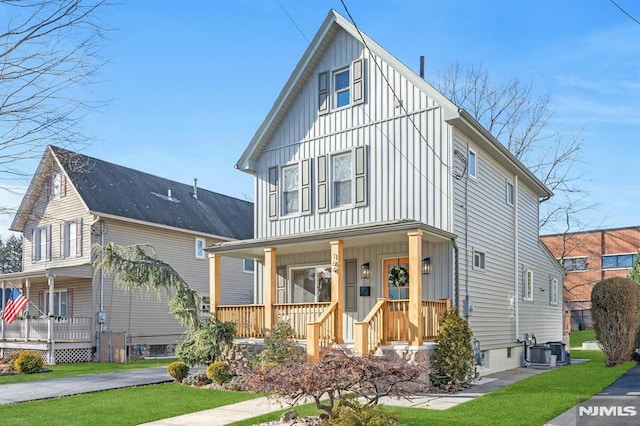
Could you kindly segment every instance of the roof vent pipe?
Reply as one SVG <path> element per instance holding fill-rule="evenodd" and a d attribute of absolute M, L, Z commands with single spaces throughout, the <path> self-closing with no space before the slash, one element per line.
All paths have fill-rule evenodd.
<path fill-rule="evenodd" d="M 425 58 L 424 55 L 421 55 L 420 58 L 420 78 L 424 79 L 424 71 L 425 73 L 424 62 Z"/>
<path fill-rule="evenodd" d="M 172 198 L 172 193 L 171 189 L 168 189 L 167 193 L 167 197 L 170 198 Z"/>
<path fill-rule="evenodd" d="M 193 191 L 193 197 L 194 199 L 198 199 L 197 188 L 197 178 L 194 178 Z"/>

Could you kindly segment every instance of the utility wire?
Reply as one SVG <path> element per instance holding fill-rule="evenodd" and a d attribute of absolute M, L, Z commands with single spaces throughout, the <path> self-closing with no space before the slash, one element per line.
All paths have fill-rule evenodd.
<path fill-rule="evenodd" d="M 289 13 L 284 6 L 280 1 L 281 0 L 276 0 L 279 5 L 302 36 L 307 42 L 308 43 L 310 43 L 309 39 L 308 39 L 304 33 Z"/>
<path fill-rule="evenodd" d="M 630 14 L 623 8 L 613 0 L 611 0 L 609 1 L 613 4 L 621 11 L 627 16 L 635 22 L 639 24 L 640 24 L 640 21 L 634 17 Z"/>

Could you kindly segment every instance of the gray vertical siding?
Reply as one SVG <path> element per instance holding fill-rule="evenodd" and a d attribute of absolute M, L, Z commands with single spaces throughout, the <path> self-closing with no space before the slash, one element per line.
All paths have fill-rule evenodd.
<path fill-rule="evenodd" d="M 398 72 L 379 58 L 372 58 L 358 41 L 343 31 L 339 31 L 280 122 L 256 164 L 256 197 L 255 210 L 257 238 L 277 236 L 358 224 L 401 219 L 412 219 L 446 230 L 451 230 L 451 203 L 448 197 L 451 176 L 449 168 L 451 147 L 451 129 L 443 121 L 441 110 L 435 103 Z M 331 209 L 326 213 L 318 213 L 315 198 L 315 182 L 312 178 L 312 215 L 281 217 L 277 220 L 268 220 L 268 168 L 350 149 L 356 146 L 366 146 L 368 152 L 367 207 L 347 209 Z M 365 58 L 365 80 L 366 100 L 364 104 L 320 115 L 317 111 L 318 73 L 348 65 L 357 58 Z M 404 108 L 397 106 L 394 91 L 402 100 Z M 392 86 L 393 90 L 388 87 L 387 80 Z"/>

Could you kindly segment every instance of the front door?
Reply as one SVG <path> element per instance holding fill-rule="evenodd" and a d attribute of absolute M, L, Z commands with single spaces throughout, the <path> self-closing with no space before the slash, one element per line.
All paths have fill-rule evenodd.
<path fill-rule="evenodd" d="M 385 259 L 383 265 L 383 296 L 388 299 L 388 322 L 386 326 L 386 340 L 393 341 L 408 341 L 408 337 L 409 323 L 408 319 L 409 295 L 409 288 L 410 282 L 408 273 L 409 267 L 409 261 L 408 257 Z"/>

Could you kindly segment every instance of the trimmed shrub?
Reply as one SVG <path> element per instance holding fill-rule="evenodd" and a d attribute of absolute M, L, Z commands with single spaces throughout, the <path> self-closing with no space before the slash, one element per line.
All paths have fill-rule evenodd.
<path fill-rule="evenodd" d="M 256 366 L 260 366 L 266 364 L 291 364 L 301 361 L 302 357 L 297 347 L 295 340 L 295 331 L 288 322 L 280 321 L 274 325 L 265 338 L 264 343 L 265 349 L 256 356 L 251 362 Z"/>
<path fill-rule="evenodd" d="M 190 368 L 183 362 L 179 361 L 175 361 L 170 364 L 167 369 L 168 373 L 176 382 L 180 383 L 188 376 Z"/>
<path fill-rule="evenodd" d="M 594 286 L 591 296 L 591 310 L 596 336 L 602 347 L 606 366 L 615 366 L 631 359 L 633 354 L 638 332 L 639 299 L 638 285 L 626 278 L 614 277 L 599 282 Z"/>
<path fill-rule="evenodd" d="M 231 377 L 229 364 L 223 361 L 217 361 L 212 363 L 207 367 L 206 374 L 207 377 L 218 384 L 222 384 L 228 381 Z"/>
<path fill-rule="evenodd" d="M 438 388 L 449 391 L 455 391 L 468 387 L 477 376 L 475 369 L 475 362 L 473 354 L 472 333 L 466 320 L 460 317 L 456 311 L 452 310 L 443 316 L 440 322 L 440 329 L 436 347 L 431 360 L 431 372 L 429 376 L 432 384 Z"/>
<path fill-rule="evenodd" d="M 232 345 L 236 330 L 234 323 L 217 321 L 214 317 L 210 317 L 210 322 L 207 327 L 203 327 L 190 331 L 187 338 L 176 345 L 176 354 L 181 360 L 190 365 L 208 364 L 219 359 L 221 356 L 224 348 Z"/>
<path fill-rule="evenodd" d="M 342 397 L 334 412 L 334 416 L 322 423 L 323 425 L 334 426 L 386 426 L 398 424 L 397 417 L 390 413 L 380 410 L 378 406 L 364 406 L 353 398 Z"/>
<path fill-rule="evenodd" d="M 27 350 L 25 351 L 21 351 L 18 356 L 14 362 L 14 364 L 17 370 L 22 373 L 29 374 L 40 372 L 44 365 L 44 363 L 40 355 L 37 351 L 31 351 Z"/>

